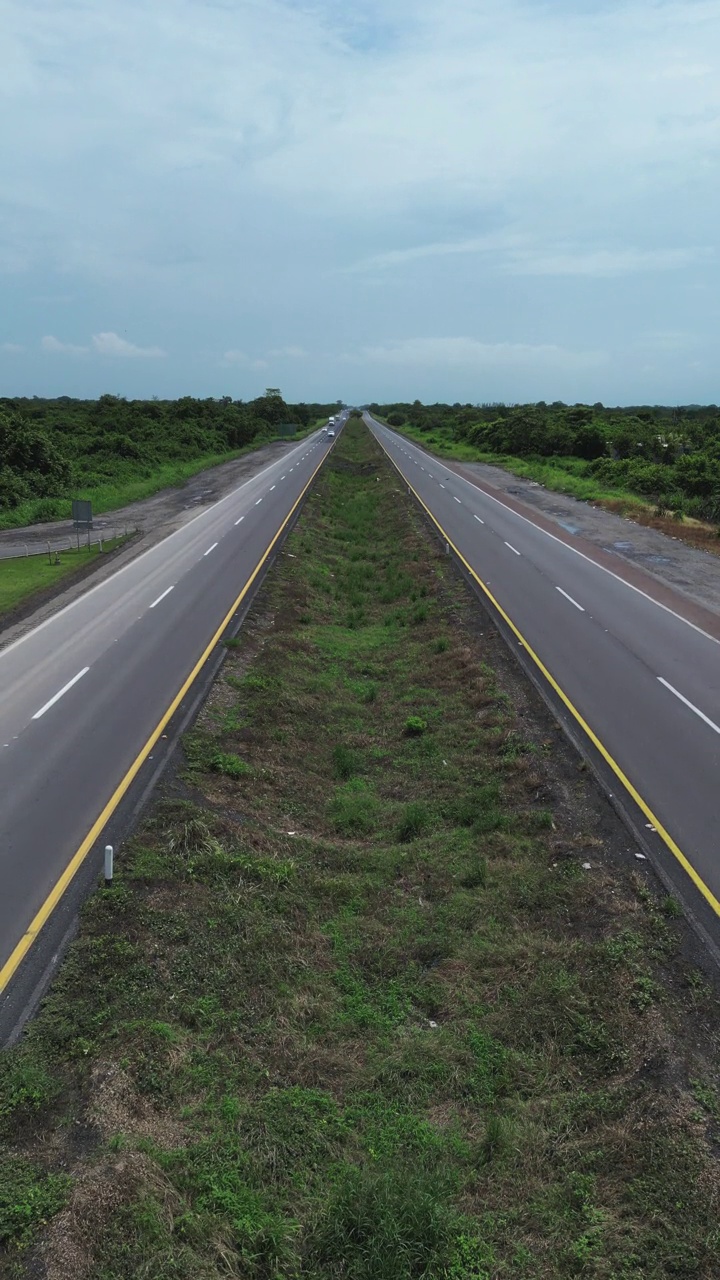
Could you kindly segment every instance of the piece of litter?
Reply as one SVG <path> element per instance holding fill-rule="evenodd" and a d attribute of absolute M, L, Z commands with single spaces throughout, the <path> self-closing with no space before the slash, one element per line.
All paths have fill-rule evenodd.
<path fill-rule="evenodd" d="M 644 824 L 648 830 L 655 832 L 656 831 L 656 827 L 649 823 Z"/>
<path fill-rule="evenodd" d="M 436 1029 L 438 1025 L 435 1021 L 429 1020 L 429 1024 L 430 1028 Z"/>
<path fill-rule="evenodd" d="M 298 833 L 295 831 L 290 831 L 286 833 L 290 836 L 294 836 Z"/>
<path fill-rule="evenodd" d="M 582 864 L 582 868 L 586 870 L 590 870 L 592 865 L 588 862 L 586 862 Z"/>
<path fill-rule="evenodd" d="M 289 551 L 287 554 L 289 558 L 296 558 L 296 557 L 293 553 L 289 553 Z"/>
<path fill-rule="evenodd" d="M 443 765 L 447 767 L 448 763 L 446 760 L 443 760 Z"/>
<path fill-rule="evenodd" d="M 639 860 L 647 860 L 646 856 L 642 853 L 638 852 L 635 853 L 635 858 Z"/>

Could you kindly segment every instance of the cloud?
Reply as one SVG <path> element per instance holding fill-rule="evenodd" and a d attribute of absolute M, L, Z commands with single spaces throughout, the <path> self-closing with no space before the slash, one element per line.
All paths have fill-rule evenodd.
<path fill-rule="evenodd" d="M 89 353 L 90 347 L 62 342 L 52 335 L 47 335 L 42 338 L 40 344 L 43 351 L 51 353 L 75 355 L 85 355 Z"/>
<path fill-rule="evenodd" d="M 487 343 L 468 337 L 441 337 L 437 338 L 409 338 L 382 345 L 365 347 L 358 354 L 345 357 L 352 362 L 410 367 L 415 366 L 421 369 L 454 367 L 463 368 L 505 368 L 552 367 L 560 369 L 593 368 L 603 363 L 606 357 L 601 351 L 577 352 L 551 344 Z"/>
<path fill-rule="evenodd" d="M 168 354 L 157 346 L 141 347 L 125 340 L 113 332 L 103 332 L 92 336 L 92 345 L 94 352 L 102 356 L 107 356 L 115 358 L 162 358 Z"/>
<path fill-rule="evenodd" d="M 354 273 L 377 270 L 416 263 L 422 260 L 462 255 L 475 255 L 507 251 L 517 237 L 509 237 L 503 234 L 446 242 L 434 242 L 377 253 L 352 264 L 346 269 L 348 273 Z"/>
<path fill-rule="evenodd" d="M 598 278 L 629 275 L 634 273 L 678 270 L 710 261 L 714 251 L 709 247 L 686 247 L 653 249 L 592 247 L 567 244 L 545 246 L 531 245 L 528 237 L 510 233 L 450 242 L 431 243 L 375 254 L 352 265 L 347 269 L 349 273 L 384 270 L 416 263 L 423 260 L 463 255 L 492 256 L 492 269 L 516 275 L 581 276 Z"/>
<path fill-rule="evenodd" d="M 51 335 L 44 336 L 40 343 L 42 350 L 50 353 L 76 355 L 92 354 L 104 357 L 119 358 L 158 358 L 165 357 L 167 353 L 159 347 L 140 347 L 123 339 L 113 332 L 102 332 L 92 336 L 90 345 L 78 345 L 61 341 Z"/>
<path fill-rule="evenodd" d="M 597 278 L 617 277 L 644 272 L 656 272 L 675 271 L 707 261 L 712 255 L 711 248 L 684 248 L 643 250 L 636 248 L 614 250 L 606 249 L 567 251 L 517 251 L 507 268 L 511 273 L 519 275 L 582 276 Z"/>
<path fill-rule="evenodd" d="M 18 317 L 16 332 L 87 334 L 86 347 L 55 339 L 13 367 L 26 392 L 100 391 L 114 360 L 113 387 L 127 394 L 222 394 L 230 367 L 250 387 L 274 361 L 287 398 L 320 399 L 343 392 L 344 375 L 372 399 L 383 377 L 383 393 L 459 394 L 461 380 L 474 395 L 475 368 L 493 368 L 492 397 L 512 399 L 541 387 L 550 397 L 643 401 L 715 399 L 711 375 L 692 386 L 684 372 L 695 348 L 657 360 L 663 385 L 640 370 L 638 336 L 664 323 L 695 334 L 709 347 L 720 342 L 717 242 L 720 16 L 717 0 L 404 0 L 355 0 L 154 0 L 4 0 L 0 92 L 14 126 L 1 137 L 0 264 L 5 311 Z M 425 349 L 429 374 L 395 338 L 427 326 L 438 334 L 482 334 L 471 354 L 452 364 L 449 347 Z M 96 332 L 103 317 L 123 317 L 123 336 Z M 596 378 L 584 376 L 599 352 L 609 352 Z"/>
<path fill-rule="evenodd" d="M 288 345 L 283 347 L 270 349 L 268 355 L 273 358 L 280 358 L 301 359 L 306 358 L 308 354 L 302 347 L 295 345 Z"/>
<path fill-rule="evenodd" d="M 700 340 L 696 334 L 687 331 L 667 329 L 668 330 L 654 330 L 638 335 L 636 342 L 637 347 L 641 349 L 670 353 L 685 351 L 697 345 Z"/>
<path fill-rule="evenodd" d="M 0 347 L 1 350 L 10 354 L 19 354 L 23 353 L 27 350 L 24 345 L 11 342 L 3 342 Z"/>
<path fill-rule="evenodd" d="M 253 357 L 244 351 L 233 349 L 224 352 L 221 363 L 225 365 L 238 365 L 250 369 L 260 370 L 268 367 L 268 362 L 262 359 Z"/>

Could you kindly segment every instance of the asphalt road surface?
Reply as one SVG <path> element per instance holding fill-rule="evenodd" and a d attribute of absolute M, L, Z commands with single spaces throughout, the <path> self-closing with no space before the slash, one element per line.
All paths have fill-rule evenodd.
<path fill-rule="evenodd" d="M 521 633 L 512 642 L 532 649 L 612 760 L 601 759 L 612 787 L 683 897 L 715 940 L 720 909 L 720 642 L 686 617 L 687 603 L 681 596 L 662 604 L 471 483 L 409 441 L 365 416 L 375 435 L 450 540 Z"/>
<path fill-rule="evenodd" d="M 7 986 L 31 941 L 38 914 L 46 911 L 101 815 L 114 798 L 262 558 L 335 440 L 318 431 L 184 526 L 0 652 L 0 990 Z"/>

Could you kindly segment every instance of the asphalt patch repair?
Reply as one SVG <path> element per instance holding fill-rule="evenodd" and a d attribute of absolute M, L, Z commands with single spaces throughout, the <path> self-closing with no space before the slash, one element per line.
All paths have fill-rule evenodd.
<path fill-rule="evenodd" d="M 176 774 L 120 858 L 115 886 L 94 894 L 55 985 L 20 1045 L 0 1060 L 0 1274 L 54 1280 L 209 1280 L 221 1277 L 334 1280 L 547 1280 L 578 1275 L 611 1280 L 720 1275 L 718 1005 L 711 982 L 696 965 L 678 906 L 628 860 L 628 836 L 566 743 L 362 425 L 349 423 L 184 745 Z"/>

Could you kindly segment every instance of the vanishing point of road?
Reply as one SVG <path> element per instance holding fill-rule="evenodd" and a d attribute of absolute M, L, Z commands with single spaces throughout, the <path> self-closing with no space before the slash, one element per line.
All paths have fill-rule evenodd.
<path fill-rule="evenodd" d="M 189 699 L 193 679 L 238 611 L 334 442 L 320 431 L 0 652 L 0 992 L 8 987 L 132 784 L 145 777 L 172 715 Z M 505 633 L 581 747 L 589 752 L 608 791 L 630 819 L 657 869 L 680 896 L 711 946 L 717 945 L 720 908 L 720 618 L 652 580 L 632 582 L 620 564 L 615 572 L 581 539 L 555 535 L 539 520 L 365 415 L 370 429 L 475 582 Z"/>

